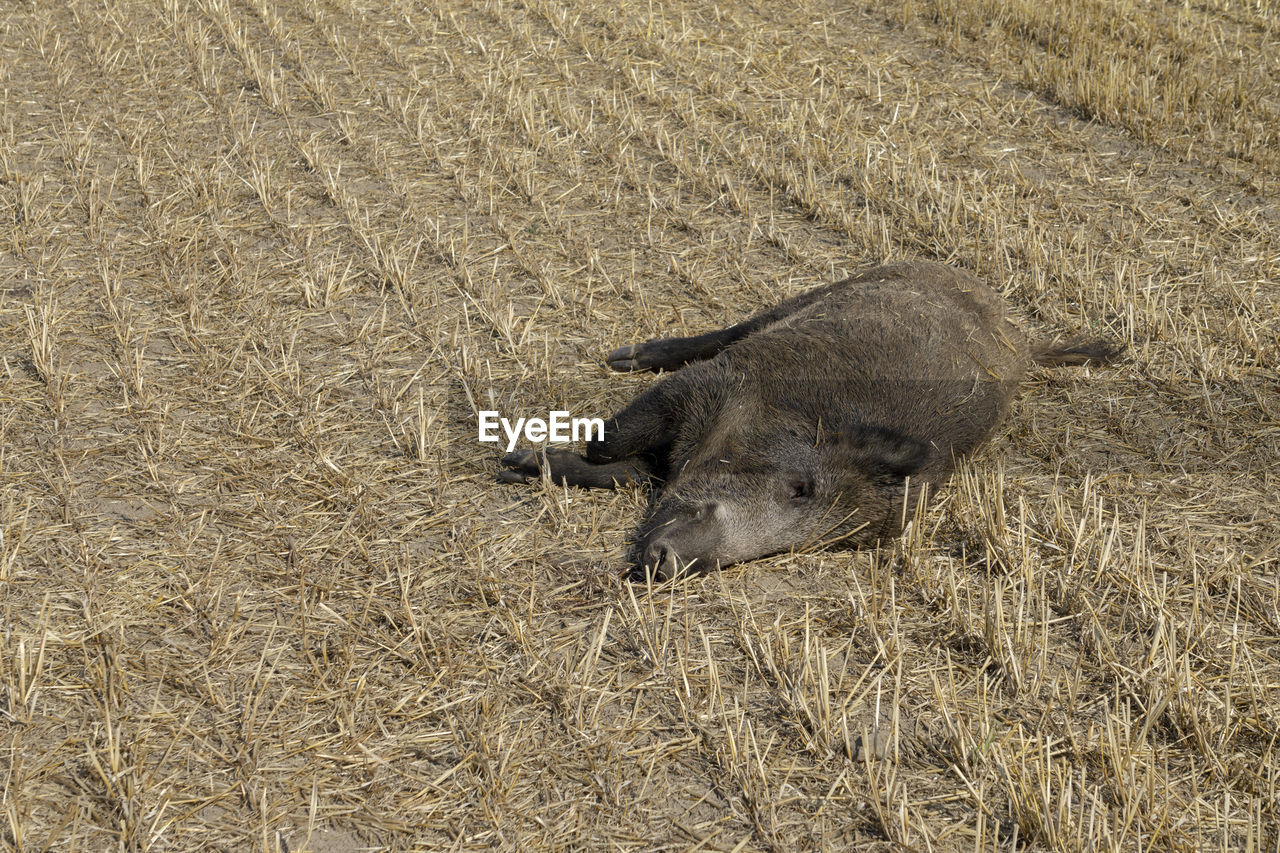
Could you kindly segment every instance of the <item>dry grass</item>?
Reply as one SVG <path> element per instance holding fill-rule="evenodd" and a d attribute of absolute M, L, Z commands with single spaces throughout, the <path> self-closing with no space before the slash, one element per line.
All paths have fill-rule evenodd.
<path fill-rule="evenodd" d="M 30 0 L 0 9 L 0 579 L 5 617 L 0 635 L 0 840 L 12 850 L 823 849 L 1280 850 L 1280 420 L 1280 138 L 1280 16 L 1269 0 L 1173 4 L 1122 0 L 1050 6 L 1017 0 L 927 0 L 733 4 L 508 0 Z M 493 448 L 476 443 L 474 411 L 609 413 L 650 379 L 606 376 L 601 354 L 622 342 L 713 327 L 869 261 L 909 255 L 950 260 L 998 283 L 1033 327 L 1101 329 L 1130 340 L 1132 359 L 1118 370 L 1038 374 L 1005 434 L 920 512 L 903 541 L 874 553 L 785 555 L 659 590 L 621 581 L 622 548 L 644 496 L 497 487 Z"/>

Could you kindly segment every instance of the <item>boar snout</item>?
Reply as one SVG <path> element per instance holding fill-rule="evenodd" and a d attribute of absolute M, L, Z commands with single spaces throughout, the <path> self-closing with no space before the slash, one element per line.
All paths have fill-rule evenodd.
<path fill-rule="evenodd" d="M 717 501 L 706 501 L 693 504 L 685 504 L 672 508 L 659 508 L 648 531 L 638 544 L 641 571 L 657 580 L 668 580 L 688 571 L 700 572 L 714 569 L 717 565 L 717 551 L 723 537 L 723 525 L 720 518 L 721 506 Z"/>
<path fill-rule="evenodd" d="M 661 581 L 669 580 L 681 573 L 682 567 L 679 556 L 670 543 L 659 541 L 650 544 L 645 548 L 642 567 L 645 575 Z"/>

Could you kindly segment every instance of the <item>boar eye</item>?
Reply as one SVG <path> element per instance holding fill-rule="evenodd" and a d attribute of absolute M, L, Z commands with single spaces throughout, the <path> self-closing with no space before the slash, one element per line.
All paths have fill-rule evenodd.
<path fill-rule="evenodd" d="M 697 506 L 693 511 L 693 517 L 695 521 L 704 521 L 713 517 L 719 509 L 719 504 L 714 501 L 707 501 Z"/>
<path fill-rule="evenodd" d="M 796 503 L 800 503 L 806 501 L 813 496 L 814 488 L 814 483 L 811 477 L 797 477 L 789 481 L 786 492 L 789 500 Z"/>

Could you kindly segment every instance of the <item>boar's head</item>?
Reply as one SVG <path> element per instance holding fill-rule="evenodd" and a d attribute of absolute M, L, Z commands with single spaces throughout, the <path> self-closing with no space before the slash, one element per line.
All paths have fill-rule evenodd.
<path fill-rule="evenodd" d="M 676 463 L 639 534 L 635 552 L 639 571 L 662 581 L 686 571 L 707 571 L 736 562 L 790 550 L 863 545 L 898 533 L 908 485 L 934 479 L 946 462 L 934 447 L 893 430 L 860 424 L 833 432 L 800 429 L 795 425 L 766 418 L 751 424 L 736 423 L 737 429 L 716 428 Z"/>

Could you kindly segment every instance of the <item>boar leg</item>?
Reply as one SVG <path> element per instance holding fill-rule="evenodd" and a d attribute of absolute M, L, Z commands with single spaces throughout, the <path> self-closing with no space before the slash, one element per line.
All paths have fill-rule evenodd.
<path fill-rule="evenodd" d="M 585 456 L 588 461 L 598 464 L 617 462 L 639 457 L 649 460 L 653 474 L 662 479 L 666 474 L 665 467 L 670 446 L 680 429 L 690 402 L 699 398 L 689 388 L 698 378 L 699 368 L 695 366 L 660 380 L 640 394 L 621 411 L 605 422 L 602 438 L 587 442 Z"/>
<path fill-rule="evenodd" d="M 747 334 L 739 331 L 740 325 L 692 337 L 656 339 L 619 348 L 607 354 L 606 363 L 613 371 L 630 372 L 645 370 L 671 370 L 692 362 L 712 358 L 730 344 Z"/>
<path fill-rule="evenodd" d="M 526 449 L 513 451 L 502 458 L 499 481 L 512 483 L 526 483 L 541 476 L 544 464 L 551 479 L 559 483 L 583 487 L 614 488 L 627 482 L 644 483 L 665 477 L 668 451 L 682 420 L 692 374 L 683 372 L 658 382 L 636 397 L 628 406 L 605 422 L 603 438 L 587 441 L 585 456 L 561 449 L 547 449 L 544 454 Z"/>
<path fill-rule="evenodd" d="M 540 478 L 545 463 L 549 477 L 558 484 L 589 488 L 613 489 L 629 483 L 647 483 L 651 478 L 650 468 L 645 461 L 635 457 L 611 463 L 595 464 L 577 454 L 565 450 L 547 449 L 544 456 L 532 449 L 520 449 L 507 454 L 500 460 L 505 469 L 498 472 L 499 481 L 509 483 L 527 483 Z"/>
<path fill-rule="evenodd" d="M 606 355 L 606 363 L 611 369 L 621 372 L 671 370 L 692 362 L 710 359 L 730 345 L 823 299 L 834 289 L 847 283 L 836 282 L 793 297 L 745 321 L 723 329 L 691 337 L 656 339 L 619 348 Z"/>

